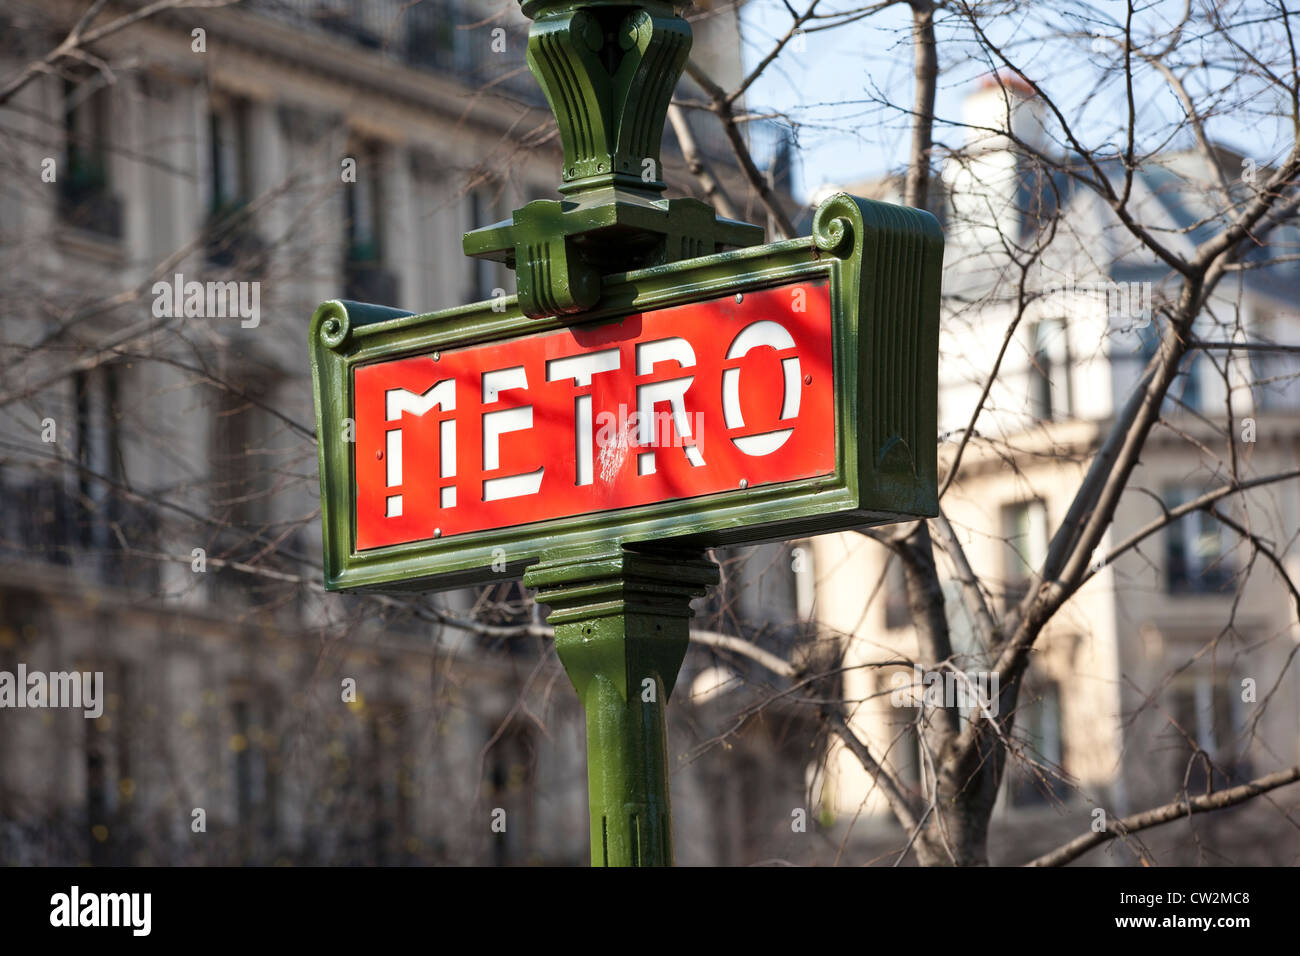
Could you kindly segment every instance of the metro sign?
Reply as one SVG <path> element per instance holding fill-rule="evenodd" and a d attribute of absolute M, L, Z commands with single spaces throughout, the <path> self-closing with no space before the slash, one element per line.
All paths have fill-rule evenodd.
<path fill-rule="evenodd" d="M 353 372 L 356 416 L 356 546 L 361 550 L 691 497 L 834 473 L 835 440 L 830 301 L 827 282 L 822 280 L 639 313 L 612 322 L 359 366 Z"/>
<path fill-rule="evenodd" d="M 546 552 L 615 540 L 695 547 L 782 538 L 935 513 L 935 378 L 940 241 L 928 215 L 840 195 L 819 209 L 812 238 L 742 250 L 606 278 L 601 309 L 574 321 L 527 319 L 509 298 L 422 316 L 338 301 L 324 304 L 313 321 L 313 358 L 320 447 L 327 587 L 451 587 L 516 573 Z M 925 281 L 894 281 L 924 272 Z"/>

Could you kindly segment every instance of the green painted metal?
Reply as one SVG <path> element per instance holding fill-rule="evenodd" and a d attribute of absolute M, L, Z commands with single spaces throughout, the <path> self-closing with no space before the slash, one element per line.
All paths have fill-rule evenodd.
<path fill-rule="evenodd" d="M 566 555 L 549 555 L 528 570 L 523 580 L 551 610 L 548 620 L 555 628 L 556 650 L 580 698 L 586 714 L 592 864 L 596 866 L 644 866 L 673 864 L 665 710 L 689 642 L 690 601 L 718 582 L 718 566 L 694 553 L 640 553 L 624 547 Z"/>
<path fill-rule="evenodd" d="M 770 541 L 936 514 L 937 345 L 942 239 L 936 220 L 925 212 L 838 194 L 826 200 L 814 215 L 813 236 L 602 277 L 600 306 L 579 317 L 528 319 L 512 298 L 470 304 L 430 314 L 411 315 L 333 300 L 319 307 L 311 325 L 311 354 L 316 404 L 322 496 L 325 580 L 328 589 L 437 590 L 502 579 L 492 568 L 494 556 L 505 553 L 508 573 L 516 576 L 547 552 L 650 542 L 695 548 Z M 354 545 L 352 446 L 345 438 L 352 414 L 352 370 L 359 364 L 603 321 L 637 312 L 819 277 L 830 278 L 836 389 L 836 470 L 833 475 L 718 494 L 359 552 Z"/>
<path fill-rule="evenodd" d="M 633 5 L 613 0 L 525 0 L 522 11 L 535 21 L 530 30 L 526 62 L 544 90 L 557 122 L 564 155 L 560 190 L 564 200 L 536 200 L 515 211 L 512 219 L 466 233 L 462 242 L 467 255 L 503 262 L 516 271 L 519 308 L 530 318 L 582 312 L 596 306 L 601 294 L 601 275 L 637 267 L 663 264 L 763 242 L 763 230 L 758 226 L 717 217 L 709 206 L 692 198 L 662 199 L 661 135 L 672 94 L 691 49 L 691 26 L 675 12 L 681 5 L 651 0 Z"/>
<path fill-rule="evenodd" d="M 563 147 L 562 200 L 529 202 L 508 221 L 464 234 L 465 253 L 504 262 L 517 271 L 517 296 L 418 315 L 338 299 L 319 306 L 311 323 L 310 344 L 318 433 L 325 581 L 327 589 L 436 590 L 501 579 L 500 555 L 549 608 L 558 653 L 586 710 L 592 865 L 670 865 L 672 851 L 665 712 L 689 640 L 690 600 L 717 582 L 718 570 L 702 553 L 711 546 L 780 539 L 937 515 L 937 362 L 942 233 L 929 213 L 836 194 L 817 208 L 811 236 L 763 246 L 759 227 L 717 218 L 709 207 L 692 199 L 664 200 L 659 145 L 668 103 L 690 49 L 690 27 L 677 13 L 683 4 L 664 0 L 521 0 L 523 12 L 533 20 L 527 58 L 556 115 Z M 361 364 L 607 321 L 645 311 L 818 278 L 829 280 L 832 304 L 836 455 L 833 475 L 358 552 L 355 546 L 353 447 L 350 441 L 353 371 Z"/>

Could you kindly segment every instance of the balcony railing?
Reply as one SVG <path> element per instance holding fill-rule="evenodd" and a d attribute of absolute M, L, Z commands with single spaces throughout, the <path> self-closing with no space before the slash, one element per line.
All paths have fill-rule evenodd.
<path fill-rule="evenodd" d="M 147 506 L 110 495 L 93 504 L 87 496 L 70 491 L 57 481 L 39 481 L 27 484 L 0 487 L 5 499 L 14 505 L 0 523 L 0 557 L 27 563 L 36 561 L 67 566 L 108 586 L 156 591 L 159 570 L 157 559 L 150 556 L 159 550 L 159 516 Z"/>
<path fill-rule="evenodd" d="M 488 88 L 507 90 L 513 95 L 541 103 L 542 93 L 524 65 L 528 24 L 519 21 L 493 17 L 490 10 L 476 11 L 451 0 L 298 0 L 251 0 L 247 7 L 265 15 L 372 50 L 413 68 L 449 74 L 475 89 Z"/>

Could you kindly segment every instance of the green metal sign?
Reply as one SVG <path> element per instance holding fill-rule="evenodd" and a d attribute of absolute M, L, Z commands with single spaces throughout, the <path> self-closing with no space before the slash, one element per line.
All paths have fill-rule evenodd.
<path fill-rule="evenodd" d="M 612 542 L 691 548 L 780 539 L 935 514 L 937 326 L 942 240 L 934 219 L 922 212 L 839 194 L 817 209 L 812 237 L 718 254 L 603 278 L 600 307 L 575 318 L 528 319 L 511 297 L 419 316 L 334 300 L 319 307 L 311 327 L 311 351 L 318 425 L 327 588 L 441 589 L 517 575 L 547 552 L 581 550 Z M 491 508 L 491 415 L 535 407 L 544 369 L 584 355 L 607 355 L 627 341 L 622 366 L 630 375 L 653 320 L 658 341 L 673 339 L 690 347 L 692 365 L 673 362 L 658 380 L 690 381 L 677 404 L 636 402 L 637 377 L 630 377 L 622 397 L 611 386 L 588 414 L 619 422 L 604 439 L 596 428 L 586 451 L 596 472 L 611 440 L 633 445 L 614 484 L 621 493 L 651 481 L 631 468 L 631 459 L 669 438 L 659 456 L 693 482 L 697 470 L 674 444 L 687 436 L 710 462 L 725 448 L 742 461 L 724 487 L 696 485 L 658 500 L 614 495 L 584 501 L 538 487 Z M 734 350 L 740 329 L 759 325 L 795 330 L 787 351 L 755 337 L 771 356 L 787 355 L 801 372 L 798 386 L 806 395 L 824 389 L 827 413 L 816 416 L 809 398 L 796 417 L 776 421 L 813 452 L 781 473 L 767 467 L 771 454 L 743 457 L 732 449 L 738 435 L 723 406 L 728 348 Z M 516 472 L 561 469 L 582 452 L 575 400 L 584 391 L 580 375 L 570 375 L 534 425 L 495 437 L 496 446 L 524 443 Z M 492 374 L 525 372 L 529 347 L 539 354 L 537 371 L 511 404 L 506 388 L 485 406 L 480 391 L 492 391 Z M 627 435 L 619 407 L 654 416 L 657 428 L 646 445 Z M 761 368 L 743 372 L 733 358 L 742 401 L 770 379 Z M 450 408 L 433 405 L 432 390 L 443 381 L 452 400 Z M 406 460 L 401 482 L 388 485 L 395 453 Z M 398 515 L 375 514 L 394 498 L 404 510 Z M 392 417 L 393 394 L 407 402 L 400 417 Z M 449 426 L 459 430 L 455 446 L 444 444 Z M 561 502 L 551 508 L 528 501 L 541 497 Z M 447 458 L 456 458 L 459 474 L 447 475 Z M 572 466 L 558 482 L 573 486 Z"/>

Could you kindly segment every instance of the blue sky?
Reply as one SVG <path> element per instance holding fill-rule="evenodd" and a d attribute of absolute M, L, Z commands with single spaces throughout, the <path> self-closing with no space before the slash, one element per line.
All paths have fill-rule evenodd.
<path fill-rule="evenodd" d="M 800 163 L 795 172 L 795 192 L 807 199 L 823 183 L 844 184 L 902 168 L 910 141 L 906 118 L 879 101 L 884 100 L 910 109 L 912 100 L 910 12 L 904 3 L 844 27 L 806 34 L 802 50 L 789 46 L 749 91 L 749 107 L 782 110 L 799 122 Z M 999 16 L 990 25 L 990 33 L 1057 100 L 1090 143 L 1114 142 L 1125 117 L 1123 85 L 1115 78 L 1098 88 L 1104 57 L 1099 54 L 1117 49 L 1103 40 L 1039 41 L 1046 29 L 1069 29 L 1096 36 L 1120 36 L 1125 3 L 1098 2 L 1090 4 L 1052 4 L 1051 21 L 1041 22 L 1047 5 L 1020 4 L 1016 13 Z M 1291 143 L 1289 124 L 1275 122 L 1276 96 L 1241 83 L 1228 69 L 1198 71 L 1189 80 L 1195 100 L 1218 93 L 1230 98 L 1234 107 L 1210 122 L 1209 136 L 1267 164 Z M 959 119 L 962 101 L 989 67 L 971 56 L 975 51 L 963 35 L 941 20 L 938 28 L 941 75 L 936 108 L 938 141 L 958 145 L 965 134 L 944 122 Z M 1172 122 L 1181 118 L 1181 107 L 1158 74 L 1148 68 L 1136 80 L 1140 132 L 1147 134 L 1150 148 L 1161 146 Z M 781 0 L 750 0 L 743 11 L 746 67 L 751 68 L 788 29 L 791 19 Z M 1165 25 L 1182 11 L 1182 3 L 1156 0 L 1145 7 L 1140 24 L 1155 41 Z M 1185 60 L 1216 46 L 1190 35 L 1175 56 Z M 855 8 L 855 0 L 824 0 L 818 11 Z M 1271 7 L 1268 3 L 1247 1 L 1236 7 L 1237 13 Z M 1267 31 L 1257 42 L 1262 45 L 1275 42 Z M 808 0 L 790 0 L 797 9 L 805 9 Z"/>

